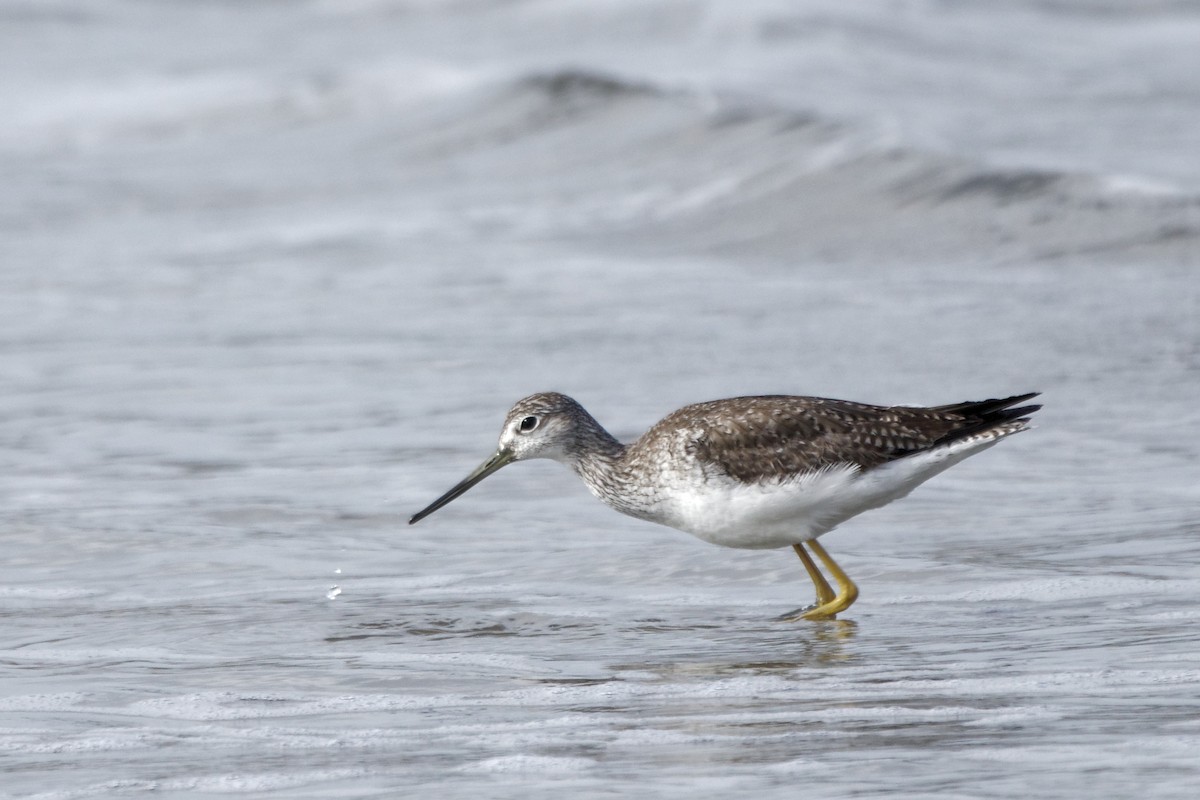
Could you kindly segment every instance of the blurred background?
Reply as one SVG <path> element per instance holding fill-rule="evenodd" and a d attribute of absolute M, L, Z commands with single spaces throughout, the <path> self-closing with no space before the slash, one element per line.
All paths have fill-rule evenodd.
<path fill-rule="evenodd" d="M 830 2 L 387 0 L 0 0 L 0 519 L 4 788 L 13 797 L 69 798 L 142 793 L 264 797 L 376 796 L 435 784 L 450 796 L 537 797 L 638 792 L 664 797 L 819 794 L 982 797 L 1190 797 L 1200 745 L 1200 520 L 1200 7 L 1186 1 Z M 749 393 L 813 394 L 880 403 L 938 404 L 1041 390 L 1039 426 L 822 540 L 859 583 L 864 595 L 841 625 L 782 624 L 772 618 L 810 601 L 811 586 L 791 553 L 726 551 L 610 512 L 558 464 L 517 464 L 413 529 L 404 522 L 489 454 L 511 402 L 543 389 L 569 392 L 627 441 L 680 404 Z"/>

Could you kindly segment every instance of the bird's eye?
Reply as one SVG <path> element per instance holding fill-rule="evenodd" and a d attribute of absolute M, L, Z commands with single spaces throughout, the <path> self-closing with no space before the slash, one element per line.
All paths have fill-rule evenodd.
<path fill-rule="evenodd" d="M 519 426 L 519 432 L 526 433 L 533 431 L 537 426 L 539 421 L 536 416 L 527 416 L 520 421 Z"/>

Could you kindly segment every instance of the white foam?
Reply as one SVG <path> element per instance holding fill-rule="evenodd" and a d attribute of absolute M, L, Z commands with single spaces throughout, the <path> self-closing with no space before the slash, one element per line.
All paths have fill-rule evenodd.
<path fill-rule="evenodd" d="M 242 794 L 249 792 L 272 791 L 295 788 L 314 784 L 350 780 L 370 773 L 360 767 L 322 770 L 297 770 L 284 773 L 230 774 L 175 778 L 155 782 L 155 788 L 170 791 L 200 791 L 217 793 Z"/>
<path fill-rule="evenodd" d="M 358 64 L 326 77 L 269 77 L 260 72 L 216 71 L 188 75 L 143 74 L 118 79 L 104 77 L 51 86 L 29 86 L 7 93 L 8 123 L 0 134 L 0 144 L 43 148 L 63 144 L 89 147 L 132 135 L 153 136 L 187 134 L 279 116 L 283 118 L 317 118 L 338 113 L 367 114 L 460 91 L 491 79 L 489 72 L 426 61 L 400 59 Z"/>
<path fill-rule="evenodd" d="M 492 757 L 458 768 L 462 772 L 509 773 L 539 775 L 574 775 L 585 771 L 594 766 L 594 762 L 587 759 L 567 757 L 554 757 L 522 754 L 518 755 Z"/>

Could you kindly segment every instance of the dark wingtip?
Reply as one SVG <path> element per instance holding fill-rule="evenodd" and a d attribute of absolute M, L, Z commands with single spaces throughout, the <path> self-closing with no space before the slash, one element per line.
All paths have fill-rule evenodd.
<path fill-rule="evenodd" d="M 1020 407 L 1015 409 L 1011 409 L 1008 413 L 1014 414 L 1023 417 L 1030 415 L 1040 410 L 1043 406 L 1040 404 L 1035 404 L 1033 405 Z"/>
<path fill-rule="evenodd" d="M 944 444 L 1010 423 L 1018 423 L 1027 427 L 1031 421 L 1030 416 L 1043 407 L 1039 404 L 1012 408 L 1017 404 L 1038 396 L 1040 392 L 1032 392 L 1005 398 L 966 402 L 937 408 L 939 412 L 956 414 L 963 417 L 963 425 L 941 437 L 936 444 Z"/>
<path fill-rule="evenodd" d="M 1039 396 L 1041 392 L 1032 392 L 1003 398 L 997 398 L 980 401 L 969 401 L 936 407 L 937 412 L 960 414 L 965 416 L 982 417 L 1004 411 L 1006 418 L 1011 418 L 1022 413 L 1029 413 L 1040 408 L 1040 405 L 1006 411 L 1013 406 Z"/>

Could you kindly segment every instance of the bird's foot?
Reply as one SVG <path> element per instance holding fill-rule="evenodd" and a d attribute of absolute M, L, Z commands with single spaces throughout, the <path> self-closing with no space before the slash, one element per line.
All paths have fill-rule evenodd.
<path fill-rule="evenodd" d="M 829 604 L 818 602 L 795 610 L 782 615 L 775 621 L 788 622 L 795 622 L 803 620 L 821 621 L 822 620 L 832 620 L 836 619 L 836 612 L 831 613 L 822 609 Z"/>

